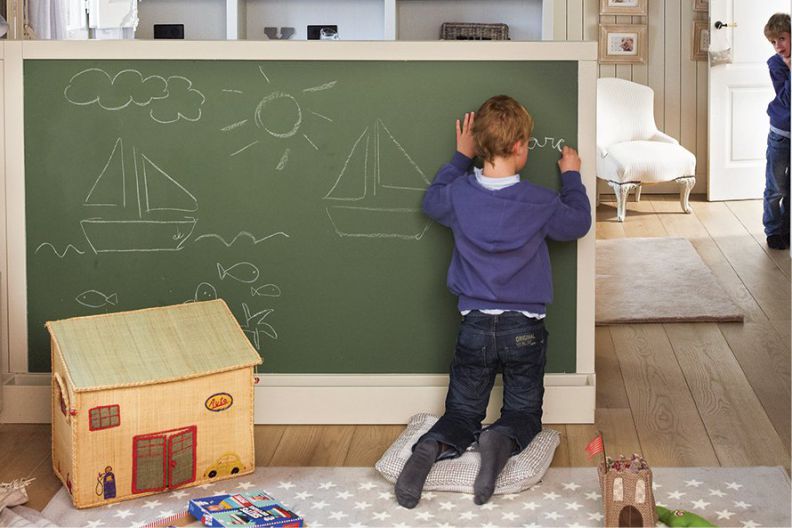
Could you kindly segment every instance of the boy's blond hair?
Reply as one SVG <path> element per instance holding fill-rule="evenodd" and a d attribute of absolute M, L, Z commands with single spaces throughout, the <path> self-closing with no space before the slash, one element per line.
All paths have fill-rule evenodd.
<path fill-rule="evenodd" d="M 529 141 L 533 126 L 533 118 L 523 106 L 514 99 L 505 95 L 499 95 L 486 100 L 476 114 L 472 132 L 475 140 L 477 153 L 484 160 L 492 163 L 496 157 L 508 157 L 512 155 L 512 148 L 517 141 Z"/>
<path fill-rule="evenodd" d="M 790 15 L 785 13 L 775 13 L 770 18 L 764 28 L 764 35 L 769 40 L 779 37 L 783 32 L 790 33 Z"/>

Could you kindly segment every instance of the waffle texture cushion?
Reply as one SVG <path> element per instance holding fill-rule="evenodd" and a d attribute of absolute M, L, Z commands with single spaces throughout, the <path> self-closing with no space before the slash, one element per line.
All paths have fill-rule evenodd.
<path fill-rule="evenodd" d="M 528 488 L 539 482 L 549 467 L 556 449 L 560 442 L 560 433 L 551 429 L 543 429 L 522 452 L 510 458 L 496 482 L 495 494 L 516 493 Z M 423 490 L 452 491 L 472 494 L 474 482 L 480 467 L 480 457 L 475 442 L 463 455 L 457 458 L 439 461 L 434 464 L 427 478 Z M 412 452 L 412 445 L 435 424 L 439 417 L 426 413 L 421 413 L 411 417 L 406 428 L 375 465 L 375 469 L 388 481 L 395 483 Z"/>

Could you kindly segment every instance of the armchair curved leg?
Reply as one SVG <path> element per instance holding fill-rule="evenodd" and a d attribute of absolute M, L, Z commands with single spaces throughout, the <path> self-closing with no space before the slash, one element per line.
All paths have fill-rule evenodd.
<path fill-rule="evenodd" d="M 641 183 L 637 184 L 634 195 L 635 195 L 635 201 L 638 202 L 640 201 L 641 193 Z"/>
<path fill-rule="evenodd" d="M 629 192 L 639 187 L 639 184 L 630 182 L 626 183 L 620 183 L 608 181 L 608 185 L 612 188 L 615 194 L 617 202 L 617 222 L 623 222 L 625 217 L 627 199 Z"/>
<path fill-rule="evenodd" d="M 689 204 L 689 196 L 692 189 L 695 184 L 696 178 L 693 176 L 689 176 L 687 177 L 683 177 L 676 180 L 681 186 L 680 195 L 680 201 L 682 209 L 685 213 L 690 214 L 693 212 Z"/>

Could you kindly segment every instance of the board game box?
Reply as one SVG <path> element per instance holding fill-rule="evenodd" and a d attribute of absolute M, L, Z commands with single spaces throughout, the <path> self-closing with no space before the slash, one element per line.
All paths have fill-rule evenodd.
<path fill-rule="evenodd" d="M 303 519 L 273 498 L 266 491 L 258 491 L 234 494 L 226 494 L 189 500 L 189 512 L 206 526 L 218 527 L 264 526 L 271 527 L 304 527 Z"/>

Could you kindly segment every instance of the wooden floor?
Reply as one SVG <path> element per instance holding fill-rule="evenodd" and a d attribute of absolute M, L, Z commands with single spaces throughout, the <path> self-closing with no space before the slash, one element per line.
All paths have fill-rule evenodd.
<path fill-rule="evenodd" d="M 714 466 L 781 465 L 790 468 L 790 253 L 768 250 L 762 233 L 760 201 L 713 203 L 693 201 L 694 215 L 684 215 L 675 196 L 644 196 L 640 203 L 630 203 L 625 223 L 615 222 L 615 204 L 604 202 L 597 210 L 597 238 L 679 236 L 689 238 L 722 285 L 745 311 L 745 324 L 653 324 L 598 327 L 596 333 L 597 408 L 595 425 L 549 425 L 562 433 L 562 440 L 552 466 L 590 466 L 583 449 L 598 429 L 604 433 L 609 454 L 641 452 L 653 466 Z M 257 465 L 284 466 L 372 466 L 404 426 L 271 426 L 256 426 Z M 0 482 L 25 476 L 37 479 L 30 489 L 30 506 L 41 510 L 60 486 L 51 471 L 49 425 L 0 425 Z"/>

